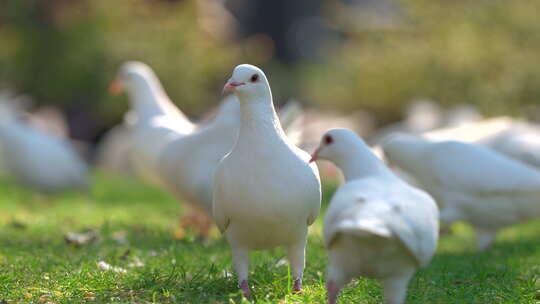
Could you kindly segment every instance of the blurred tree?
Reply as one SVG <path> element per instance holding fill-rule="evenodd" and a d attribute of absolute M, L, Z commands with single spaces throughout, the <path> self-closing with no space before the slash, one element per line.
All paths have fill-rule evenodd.
<path fill-rule="evenodd" d="M 4 4 L 0 26 L 9 38 L 3 42 L 8 44 L 12 50 L 3 66 L 3 81 L 19 92 L 30 94 L 39 105 L 44 103 L 60 105 L 67 113 L 83 108 L 91 115 L 98 112 L 99 107 L 98 103 L 103 100 L 106 79 L 99 76 L 104 74 L 106 61 L 106 48 L 99 29 L 96 17 L 87 0 L 43 0 L 27 1 L 7 0 Z M 92 125 L 87 119 L 85 126 L 80 123 L 72 126 L 71 130 L 75 138 L 85 139 L 93 133 L 87 131 Z"/>
<path fill-rule="evenodd" d="M 304 77 L 303 94 L 310 97 L 320 105 L 345 109 L 364 108 L 375 112 L 381 123 L 397 119 L 403 112 L 403 108 L 410 99 L 424 96 L 435 99 L 445 105 L 465 103 L 477 104 L 486 114 L 509 114 L 526 115 L 531 108 L 537 104 L 540 97 L 540 25 L 538 21 L 539 1 L 520 0 L 511 2 L 502 0 L 457 1 L 435 0 L 402 0 L 400 14 L 391 22 L 385 22 L 383 27 L 370 26 L 360 22 L 360 26 L 353 26 L 351 18 L 345 18 L 343 14 L 350 11 L 346 5 L 334 2 L 335 6 L 327 11 L 327 22 L 333 24 L 347 35 L 348 39 L 322 64 L 305 64 L 300 70 Z"/>
<path fill-rule="evenodd" d="M 121 0 L 114 1 L 96 0 L 95 5 L 103 19 L 104 35 L 107 42 L 109 55 L 112 61 L 110 76 L 111 80 L 122 62 L 129 60 L 140 60 L 150 65 L 156 72 L 170 96 L 183 110 L 191 114 L 199 115 L 219 103 L 221 87 L 230 73 L 231 69 L 238 61 L 239 47 L 227 43 L 204 29 L 201 25 L 197 9 L 201 9 L 194 0 L 174 1 Z M 125 110 L 125 104 L 120 105 Z"/>
<path fill-rule="evenodd" d="M 196 0 L 171 1 L 157 0 L 7 0 L 0 2 L 3 6 L 0 15 L 0 84 L 7 85 L 22 93 L 30 94 L 38 104 L 55 104 L 61 106 L 69 116 L 72 135 L 81 139 L 92 139 L 105 129 L 120 120 L 128 105 L 108 96 L 107 86 L 114 77 L 121 63 L 128 60 L 141 60 L 153 67 L 173 100 L 186 112 L 198 114 L 217 104 L 219 100 L 219 89 L 231 69 L 236 63 L 237 48 L 227 47 L 225 43 L 203 29 L 199 24 Z"/>

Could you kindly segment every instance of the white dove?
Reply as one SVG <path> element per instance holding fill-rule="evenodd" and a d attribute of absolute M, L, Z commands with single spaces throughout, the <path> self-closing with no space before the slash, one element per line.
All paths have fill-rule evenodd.
<path fill-rule="evenodd" d="M 229 95 L 223 102 L 215 118 L 205 126 L 199 128 L 191 134 L 179 137 L 169 142 L 160 155 L 159 166 L 159 171 L 164 181 L 165 188 L 172 192 L 178 199 L 187 201 L 191 210 L 183 220 L 183 226 L 196 225 L 203 235 L 207 234 L 212 222 L 211 218 L 213 195 L 214 172 L 219 162 L 232 148 L 237 138 L 240 119 L 239 101 L 234 97 Z"/>
<path fill-rule="evenodd" d="M 127 115 L 125 121 L 128 127 L 125 131 L 131 135 L 131 139 L 123 149 L 129 153 L 123 157 L 131 158 L 130 163 L 135 164 L 136 171 L 148 180 L 173 193 L 178 199 L 187 201 L 189 210 L 182 220 L 183 226 L 194 226 L 205 236 L 211 225 L 211 220 L 214 171 L 218 163 L 231 149 L 237 139 L 240 122 L 240 108 L 236 96 L 230 96 L 225 99 L 214 118 L 196 125 L 189 121 L 186 117 L 168 98 L 157 77 L 148 65 L 138 62 L 128 62 L 121 67 L 117 80 L 110 86 L 113 93 L 117 93 L 124 87 L 129 95 L 130 101 L 135 115 Z M 292 113 L 288 107 L 284 107 L 283 115 L 286 116 L 288 124 L 294 124 L 302 112 Z"/>
<path fill-rule="evenodd" d="M 329 253 L 329 259 L 327 285 L 329 304 L 335 303 L 340 289 L 355 276 L 364 276 L 380 280 L 383 284 L 385 304 L 399 304 L 404 302 L 409 281 L 418 268 L 428 265 L 436 249 L 438 238 L 438 206 L 428 194 L 407 184 L 394 175 L 370 149 L 361 138 L 348 129 L 332 129 L 325 134 L 318 149 L 314 152 L 312 160 L 321 159 L 330 160 L 343 171 L 346 181 L 333 196 L 324 221 L 324 240 Z"/>
<path fill-rule="evenodd" d="M 88 190 L 89 180 L 87 166 L 68 142 L 40 131 L 20 121 L 18 112 L 6 101 L 0 101 L 0 140 L 2 144 L 2 154 L 9 171 L 20 184 L 38 192 L 50 193 L 68 190 Z"/>
<path fill-rule="evenodd" d="M 135 114 L 133 121 L 129 123 L 131 131 L 134 162 L 137 172 L 147 180 L 162 186 L 164 183 L 158 171 L 158 164 L 160 155 L 166 145 L 175 138 L 193 132 L 195 126 L 170 100 L 152 69 L 142 62 L 126 62 L 121 67 L 116 79 L 111 85 L 110 89 L 113 94 L 119 94 L 124 88 L 128 95 L 132 110 Z"/>
<path fill-rule="evenodd" d="M 490 246 L 501 228 L 540 216 L 540 171 L 485 147 L 454 141 L 433 142 L 413 135 L 397 134 L 383 142 L 383 150 L 388 160 L 414 177 L 424 189 L 434 197 L 441 209 L 441 221 L 447 223 L 458 221 L 466 221 L 472 225 L 476 233 L 478 248 L 484 249 Z"/>
<path fill-rule="evenodd" d="M 224 88 L 224 92 L 234 92 L 239 99 L 241 112 L 239 136 L 232 150 L 219 164 L 216 170 L 215 179 L 213 213 L 215 222 L 228 241 L 232 249 L 233 261 L 238 277 L 240 287 L 246 297 L 250 295 L 248 280 L 249 251 L 267 249 L 282 246 L 286 246 L 294 283 L 294 291 L 300 291 L 305 260 L 305 251 L 308 228 L 316 219 L 320 210 L 321 190 L 317 167 L 308 163 L 310 155 L 290 143 L 283 131 L 273 105 L 272 95 L 268 81 L 263 71 L 252 65 L 243 64 L 236 67 Z"/>

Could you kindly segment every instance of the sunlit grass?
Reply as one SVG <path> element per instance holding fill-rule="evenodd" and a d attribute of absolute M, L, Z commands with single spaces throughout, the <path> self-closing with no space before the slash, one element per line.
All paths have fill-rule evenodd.
<path fill-rule="evenodd" d="M 174 239 L 174 234 L 182 209 L 180 204 L 167 194 L 135 181 L 98 176 L 92 195 L 67 194 L 48 198 L 36 196 L 9 183 L 0 184 L 0 299 L 0 303 L 77 303 L 86 302 L 109 303 L 238 303 L 243 302 L 237 290 L 235 276 L 230 265 L 231 258 L 228 246 L 216 232 L 209 241 L 201 241 L 189 232 L 183 240 Z M 422 270 L 411 281 L 407 303 L 540 303 L 540 221 L 535 221 L 504 230 L 491 251 L 475 254 L 471 230 L 466 225 L 455 225 L 451 235 L 443 236 L 438 253 L 430 267 Z M 267 251 L 253 254 L 250 276 L 254 297 L 252 303 L 324 303 L 326 294 L 324 288 L 326 257 L 321 238 L 322 216 L 313 228 L 309 240 L 305 278 L 305 292 L 303 296 L 288 295 L 290 288 L 284 250 Z M 382 303 L 380 286 L 372 280 L 362 279 L 354 282 L 342 293 L 340 303 Z M 82 231 L 95 228 L 99 237 L 95 242 L 79 247 L 65 244 L 64 233 Z M 96 264 L 100 261 L 125 269 L 126 274 L 100 270 Z M 325 190 L 325 202 L 335 188 L 329 185 Z M 139 267 L 129 267 L 138 260 L 145 264 Z"/>

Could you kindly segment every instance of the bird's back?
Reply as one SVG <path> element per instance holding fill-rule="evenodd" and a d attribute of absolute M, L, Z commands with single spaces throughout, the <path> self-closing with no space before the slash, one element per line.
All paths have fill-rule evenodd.
<path fill-rule="evenodd" d="M 87 167 L 68 143 L 56 138 L 50 137 L 36 130 L 23 126 L 13 126 L 11 134 L 3 137 L 6 143 L 4 150 L 9 160 L 9 166 L 19 180 L 23 183 L 32 186 L 37 190 L 51 192 L 72 188 L 84 188 L 88 186 Z"/>
<path fill-rule="evenodd" d="M 357 242 L 369 248 L 375 252 L 379 250 L 386 251 L 387 255 L 408 255 L 414 259 L 416 264 L 422 266 L 427 265 L 434 253 L 438 238 L 438 210 L 433 200 L 425 193 L 417 189 L 413 188 L 398 180 L 387 180 L 383 183 L 375 178 L 366 178 L 349 182 L 340 188 L 333 197 L 325 219 L 324 235 L 326 244 L 330 249 L 344 236 L 357 239 Z M 378 257 L 367 253 L 364 258 L 373 260 Z M 400 253 L 399 248 L 405 250 Z"/>
<path fill-rule="evenodd" d="M 428 174 L 421 175 L 421 182 L 426 188 L 438 201 L 442 207 L 441 219 L 447 222 L 463 220 L 485 227 L 499 227 L 535 217 L 540 215 L 540 172 L 535 169 L 503 155 L 484 147 L 449 141 L 449 142 L 434 143 L 424 156 Z"/>

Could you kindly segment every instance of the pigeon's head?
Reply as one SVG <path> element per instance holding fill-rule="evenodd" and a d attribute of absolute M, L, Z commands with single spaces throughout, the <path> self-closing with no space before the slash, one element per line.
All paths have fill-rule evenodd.
<path fill-rule="evenodd" d="M 263 71 L 259 68 L 255 66 L 247 64 L 237 65 L 233 71 L 231 78 L 228 80 L 223 89 L 223 93 L 233 93 L 238 96 L 240 100 L 246 100 L 257 99 L 267 97 L 270 93 L 270 89 L 268 81 Z"/>
<path fill-rule="evenodd" d="M 322 138 L 319 146 L 312 155 L 311 162 L 315 161 L 319 159 L 323 159 L 335 162 L 339 160 L 350 148 L 350 146 L 355 145 L 359 142 L 363 142 L 361 138 L 357 134 L 352 131 L 348 129 L 333 129 L 328 131 L 324 134 Z"/>
<path fill-rule="evenodd" d="M 141 62 L 135 61 L 130 61 L 123 64 L 120 68 L 117 75 L 115 80 L 109 85 L 109 90 L 112 95 L 118 95 L 125 90 L 131 90 L 135 88 L 151 81 L 155 78 L 154 72 L 152 70 L 149 66 Z"/>

